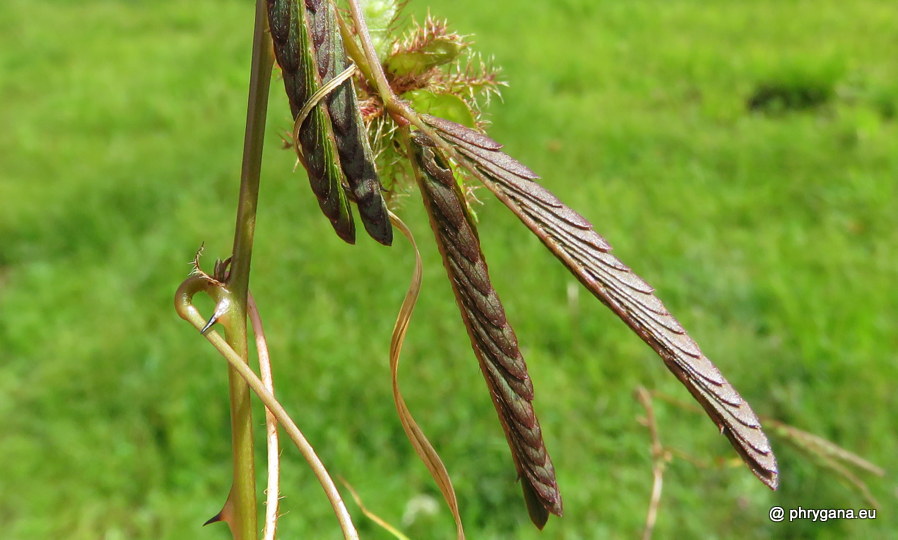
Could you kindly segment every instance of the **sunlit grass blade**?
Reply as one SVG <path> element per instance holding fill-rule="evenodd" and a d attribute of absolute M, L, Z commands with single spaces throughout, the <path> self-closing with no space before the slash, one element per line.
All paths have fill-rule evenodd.
<path fill-rule="evenodd" d="M 298 155 L 307 171 L 311 187 L 317 198 L 322 211 L 331 222 L 338 235 L 347 242 L 354 243 L 355 233 L 349 202 L 342 185 L 343 177 L 329 114 L 325 106 L 315 106 L 300 125 L 298 140 L 294 141 Z M 322 84 L 321 76 L 314 56 L 305 8 L 297 5 L 297 0 L 268 0 L 268 10 L 269 24 L 277 62 L 281 67 L 286 92 L 294 119 L 296 119 L 306 102 Z"/>
<path fill-rule="evenodd" d="M 390 245 L 392 241 L 392 230 L 365 127 L 361 116 L 353 83 L 351 79 L 343 83 L 324 99 L 329 111 L 341 166 L 349 186 L 350 192 L 357 205 L 362 222 L 369 234 L 380 243 Z M 319 74 L 322 81 L 331 80 L 348 67 L 348 63 L 342 38 L 337 24 L 335 8 L 329 0 L 305 0 L 309 18 L 312 41 Z"/>
<path fill-rule="evenodd" d="M 514 332 L 507 320 L 503 306 L 489 279 L 488 270 L 480 248 L 479 238 L 466 208 L 463 196 L 450 168 L 437 154 L 432 142 L 419 133 L 415 138 L 415 160 L 419 170 L 418 181 L 436 239 L 457 303 L 504 429 L 521 482 L 530 515 L 534 523 L 542 529 L 550 513 L 562 515 L 562 503 L 552 463 L 544 444 L 540 426 L 533 408 L 533 387 Z"/>
<path fill-rule="evenodd" d="M 885 470 L 840 446 L 824 438 L 776 420 L 764 418 L 769 430 L 807 455 L 824 469 L 830 471 L 845 482 L 866 500 L 869 505 L 878 509 L 880 505 L 865 482 L 855 472 L 861 471 L 881 477 L 885 476 Z"/>
<path fill-rule="evenodd" d="M 366 517 L 390 534 L 397 540 L 411 540 L 394 526 L 366 507 L 357 491 L 343 478 L 337 478 L 350 493 L 353 499 Z"/>
<path fill-rule="evenodd" d="M 585 218 L 559 201 L 554 195 L 533 180 L 539 178 L 525 166 L 500 151 L 501 144 L 467 127 L 434 117 L 425 120 L 462 154 L 462 165 L 475 173 L 494 194 L 515 213 L 590 291 L 616 314 L 662 358 L 668 368 L 686 387 L 720 429 L 756 476 L 770 488 L 776 489 L 778 482 L 777 462 L 757 417 L 749 405 L 735 390 L 653 293 L 654 289 L 611 254 L 611 246 L 596 232 Z"/>

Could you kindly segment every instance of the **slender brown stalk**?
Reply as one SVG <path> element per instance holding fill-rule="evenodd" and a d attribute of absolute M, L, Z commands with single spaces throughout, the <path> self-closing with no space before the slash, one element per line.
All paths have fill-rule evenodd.
<path fill-rule="evenodd" d="M 651 444 L 653 481 L 652 490 L 642 537 L 643 540 L 651 540 L 657 518 L 663 486 L 663 477 L 667 462 L 666 453 L 661 443 L 651 399 L 651 395 L 644 387 L 638 387 L 636 393 L 637 398 L 646 411 L 646 419 L 645 423 L 651 436 Z"/>

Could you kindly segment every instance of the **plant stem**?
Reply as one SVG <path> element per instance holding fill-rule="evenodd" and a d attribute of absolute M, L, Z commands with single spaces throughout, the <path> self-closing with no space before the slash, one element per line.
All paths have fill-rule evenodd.
<path fill-rule="evenodd" d="M 260 399 L 268 410 L 273 414 L 309 464 L 326 494 L 338 519 L 345 540 L 358 540 L 359 536 L 339 492 L 320 459 L 290 416 L 261 380 L 246 363 L 245 358 L 240 356 L 214 329 L 205 334 L 206 339 L 219 351 L 239 377 L 243 379 Z M 207 276 L 193 275 L 183 282 L 177 291 L 175 297 L 175 307 L 180 317 L 190 323 L 198 330 L 203 328 L 205 320 L 192 303 L 193 296 L 200 291 L 208 292 L 217 286 L 211 283 Z"/>
<path fill-rule="evenodd" d="M 344 19 L 338 10 L 337 15 L 337 21 L 348 57 L 355 63 L 365 80 L 370 81 L 374 81 L 374 76 L 371 68 L 364 54 L 354 39 L 354 35 Z"/>
<path fill-rule="evenodd" d="M 642 540 L 651 540 L 654 530 L 660 505 L 663 486 L 663 477 L 667 462 L 666 452 L 660 441 L 650 392 L 641 386 L 636 389 L 636 396 L 646 412 L 645 424 L 650 432 L 652 442 L 651 447 L 653 480 L 652 491 L 642 536 Z"/>
<path fill-rule="evenodd" d="M 352 18 L 359 40 L 361 47 L 352 39 L 352 34 L 341 17 L 337 19 L 343 36 L 347 52 L 359 68 L 369 85 L 373 84 L 384 104 L 385 109 L 396 119 L 401 118 L 406 120 L 424 133 L 452 157 L 457 160 L 457 155 L 452 147 L 443 141 L 420 117 L 408 104 L 396 96 L 391 87 L 378 57 L 359 4 L 357 0 L 347 0 Z"/>
<path fill-rule="evenodd" d="M 226 285 L 232 304 L 227 320 L 227 341 L 231 348 L 247 363 L 248 357 L 246 316 L 248 285 L 260 179 L 261 162 L 273 56 L 267 27 L 266 0 L 257 0 L 256 4 L 249 95 L 239 198 L 234 242 L 229 276 Z M 232 366 L 229 370 L 229 382 L 233 461 L 233 482 L 226 507 L 229 511 L 226 517 L 235 540 L 248 540 L 257 538 L 257 519 L 252 416 L 251 412 L 250 389 L 236 370 Z"/>
<path fill-rule="evenodd" d="M 381 97 L 388 108 L 395 102 L 398 101 L 393 93 L 381 66 L 380 62 L 369 33 L 366 22 L 362 13 L 358 0 L 348 0 L 348 4 L 353 21 L 364 53 L 374 79 L 373 81 Z"/>
<path fill-rule="evenodd" d="M 266 492 L 266 500 L 265 523 L 263 530 L 263 540 L 274 540 L 276 536 L 280 495 L 279 491 L 280 469 L 280 452 L 277 419 L 271 411 L 266 409 L 266 426 L 268 478 Z M 267 390 L 274 396 L 273 377 L 268 347 L 260 314 L 251 292 L 248 296 L 248 313 L 255 338 L 259 367 L 260 377 Z"/>
<path fill-rule="evenodd" d="M 272 47 L 267 30 L 266 0 L 257 0 L 249 94 L 240 190 L 234 244 L 230 269 L 230 274 L 227 284 L 229 289 L 238 299 L 245 310 L 249 279 L 249 274 L 258 197 L 262 154 L 272 67 L 273 63 Z"/>

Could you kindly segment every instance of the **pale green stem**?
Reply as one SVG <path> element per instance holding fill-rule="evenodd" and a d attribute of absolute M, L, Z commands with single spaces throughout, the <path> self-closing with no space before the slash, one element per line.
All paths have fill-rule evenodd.
<path fill-rule="evenodd" d="M 366 22 L 362 13 L 358 0 L 348 0 L 348 4 L 353 22 L 357 31 L 361 46 L 373 77 L 373 81 L 377 90 L 388 109 L 398 100 L 393 93 L 382 67 L 369 33 Z"/>
<path fill-rule="evenodd" d="M 228 345 L 246 364 L 248 357 L 246 316 L 247 296 L 259 184 L 271 71 L 273 63 L 272 48 L 267 30 L 266 0 L 257 0 L 256 4 L 250 81 L 240 189 L 234 242 L 229 277 L 226 284 L 231 306 L 226 320 Z M 229 382 L 233 461 L 233 481 L 226 505 L 226 519 L 235 540 L 256 540 L 258 533 L 258 523 L 255 476 L 252 414 L 249 388 L 233 365 L 229 372 Z"/>
<path fill-rule="evenodd" d="M 267 463 L 268 477 L 266 491 L 266 506 L 263 533 L 263 540 L 275 540 L 277 529 L 279 502 L 280 452 L 277 420 L 271 411 L 266 409 L 266 422 Z M 273 376 L 267 342 L 260 314 L 257 306 L 251 293 L 249 293 L 247 308 L 255 340 L 259 366 L 259 374 L 267 390 L 274 396 Z"/>
<path fill-rule="evenodd" d="M 421 118 L 408 104 L 397 97 L 390 86 L 382 65 L 378 57 L 359 4 L 357 0 L 347 0 L 350 11 L 357 33 L 361 47 L 351 38 L 351 33 L 343 21 L 339 20 L 342 34 L 346 43 L 347 52 L 356 64 L 369 83 L 373 83 L 384 104 L 385 108 L 395 117 L 403 118 L 420 130 L 432 140 L 451 157 L 458 160 L 458 156 L 453 147 L 447 143 L 431 128 Z"/>
<path fill-rule="evenodd" d="M 213 329 L 204 335 L 228 362 L 231 368 L 261 400 L 265 406 L 275 417 L 309 464 L 325 492 L 337 517 L 346 540 L 358 540 L 359 536 L 337 488 L 315 452 L 295 423 L 283 407 L 260 379 L 246 363 L 244 359 Z M 193 325 L 198 330 L 203 328 L 206 321 L 192 303 L 192 298 L 197 292 L 206 291 L 217 286 L 211 283 L 208 277 L 199 275 L 190 277 L 181 284 L 175 296 L 175 306 L 179 316 Z"/>
<path fill-rule="evenodd" d="M 337 20 L 338 24 L 347 54 L 360 70 L 363 77 L 368 81 L 374 81 L 374 77 L 372 69 L 369 65 L 369 63 L 361 49 L 354 39 L 354 35 L 344 19 L 340 14 L 340 11 L 337 11 Z"/>

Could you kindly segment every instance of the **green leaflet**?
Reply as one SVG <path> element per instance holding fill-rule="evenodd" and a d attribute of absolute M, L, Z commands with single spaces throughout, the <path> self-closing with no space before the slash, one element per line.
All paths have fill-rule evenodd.
<path fill-rule="evenodd" d="M 411 50 L 402 51 L 389 57 L 385 65 L 386 69 L 395 75 L 422 74 L 433 68 L 453 62 L 458 59 L 466 45 L 461 37 L 453 34 L 433 36 L 418 47 Z"/>
<path fill-rule="evenodd" d="M 401 97 L 409 102 L 413 109 L 417 112 L 447 119 L 459 124 L 473 128 L 476 124 L 474 115 L 468 105 L 463 99 L 454 94 L 437 92 L 427 89 L 418 89 L 403 93 Z"/>

